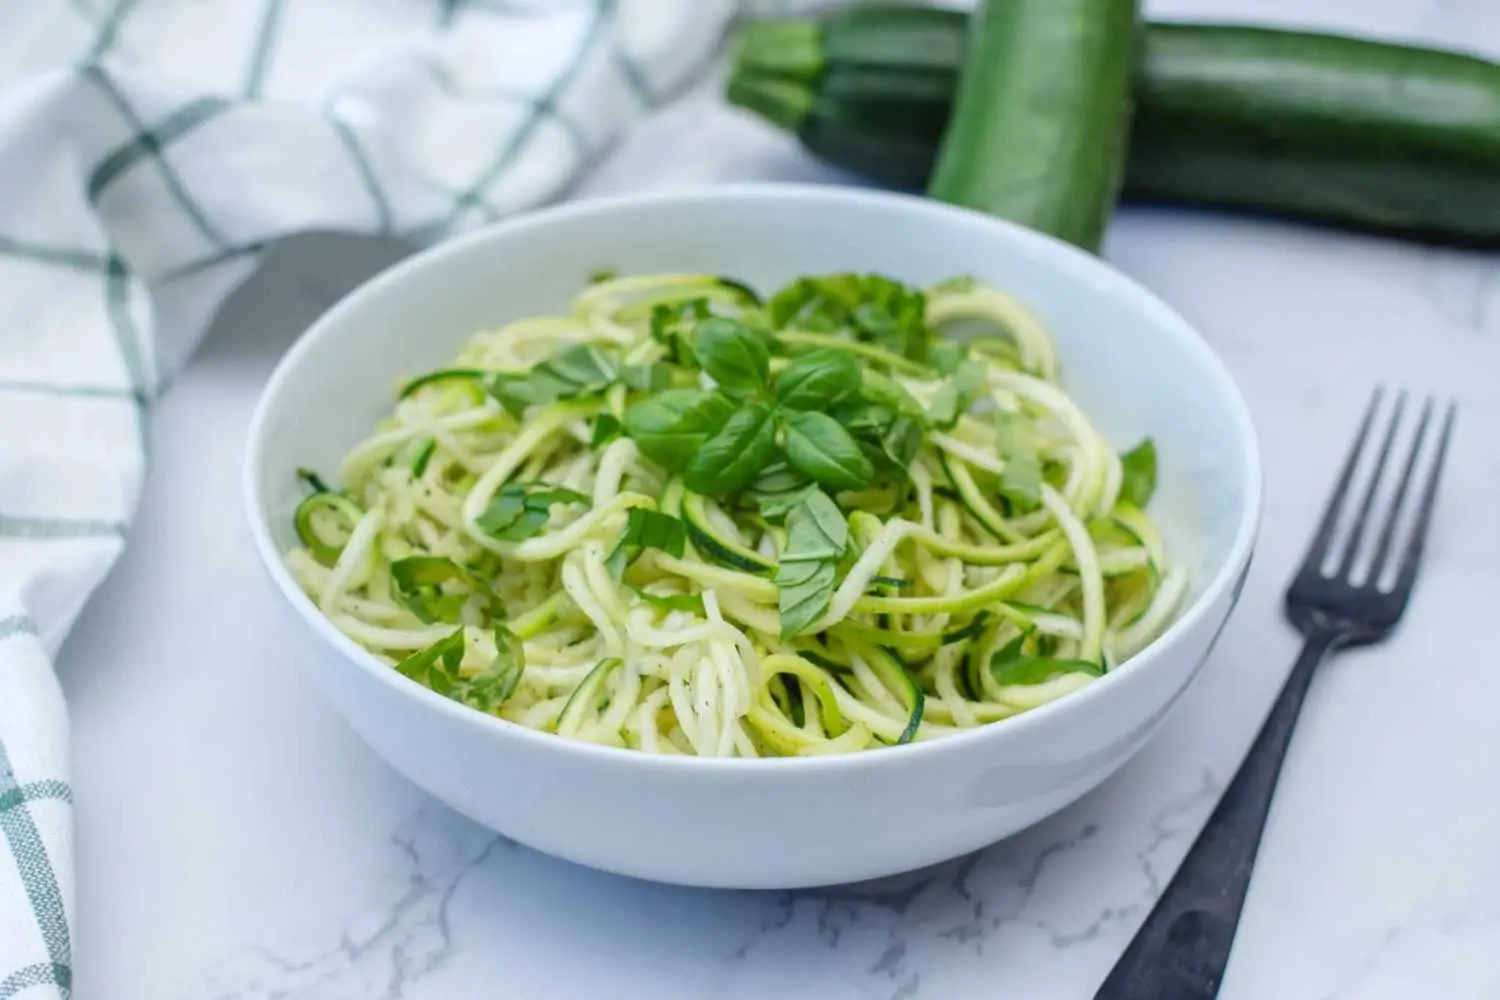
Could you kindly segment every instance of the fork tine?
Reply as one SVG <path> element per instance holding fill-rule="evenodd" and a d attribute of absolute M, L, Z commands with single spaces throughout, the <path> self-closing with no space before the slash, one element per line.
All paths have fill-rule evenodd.
<path fill-rule="evenodd" d="M 1419 509 L 1412 525 L 1412 532 L 1408 540 L 1405 552 L 1401 554 L 1402 562 L 1392 593 L 1404 602 L 1410 593 L 1416 577 L 1423 550 L 1456 414 L 1456 403 L 1450 401 L 1447 407 L 1434 458 L 1430 469 Z"/>
<path fill-rule="evenodd" d="M 1336 574 L 1340 578 L 1348 579 L 1355 563 L 1381 480 L 1401 423 L 1408 394 L 1403 390 L 1398 394 L 1389 421 L 1389 427 L 1385 435 L 1354 523 L 1345 542 L 1346 547 Z"/>
<path fill-rule="evenodd" d="M 1383 573 L 1396 531 L 1432 416 L 1434 401 L 1433 397 L 1428 397 L 1423 405 L 1409 453 L 1383 526 L 1376 551 L 1370 563 L 1367 581 L 1378 585 Z"/>
<path fill-rule="evenodd" d="M 1384 394 L 1383 388 L 1377 388 L 1373 394 L 1332 495 L 1329 500 L 1317 531 L 1310 544 L 1303 563 L 1303 572 L 1319 572 L 1327 554 L 1355 470 L 1369 434 L 1374 418 Z"/>

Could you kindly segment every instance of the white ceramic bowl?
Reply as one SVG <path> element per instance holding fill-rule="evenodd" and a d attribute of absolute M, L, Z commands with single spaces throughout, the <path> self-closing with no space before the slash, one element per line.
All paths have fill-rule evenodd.
<path fill-rule="evenodd" d="M 367 283 L 328 312 L 290 350 L 269 381 L 251 424 L 245 476 L 246 503 L 256 545 L 305 645 L 305 666 L 341 714 L 371 746 L 420 787 L 480 822 L 539 850 L 599 868 L 660 881 L 723 887 L 793 887 L 867 879 L 939 862 L 997 841 L 1060 809 L 1100 783 L 1144 744 L 1199 669 L 1232 608 L 1247 570 L 1258 520 L 1261 480 L 1256 440 L 1245 404 L 1222 364 L 1189 326 L 1156 298 L 1092 256 L 1007 223 L 917 198 L 830 188 L 752 185 L 570 204 L 513 219 L 424 252 Z M 1192 602 L 1166 634 L 1141 654 L 1081 691 L 1010 720 L 937 741 L 832 758 L 720 760 L 657 756 L 575 742 L 507 723 L 446 700 L 385 666 L 327 623 L 284 569 L 300 465 L 330 470 L 391 406 L 391 387 L 406 376 L 443 365 L 471 333 L 521 316 L 562 309 L 599 266 L 638 272 L 691 271 L 727 274 L 766 290 L 805 272 L 878 271 L 916 284 L 965 273 L 1013 292 L 1037 311 L 1056 335 L 1068 390 L 1117 447 L 1151 434 L 1160 452 L 1159 488 L 1152 507 L 1176 556 L 1194 575 Z"/>

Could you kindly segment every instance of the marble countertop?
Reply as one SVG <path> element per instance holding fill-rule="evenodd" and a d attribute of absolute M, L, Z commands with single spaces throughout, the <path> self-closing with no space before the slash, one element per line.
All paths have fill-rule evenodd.
<path fill-rule="evenodd" d="M 239 471 L 248 412 L 272 364 L 308 322 L 345 290 L 399 254 L 392 246 L 326 236 L 288 244 L 232 299 L 203 348 L 154 415 L 155 463 L 126 556 L 83 615 L 58 665 L 72 709 L 77 831 L 76 997 L 121 1000 L 519 997 L 529 1000 L 665 998 L 872 1000 L 990 997 L 1087 1000 L 1175 867 L 1251 737 L 1296 651 L 1279 598 L 1369 390 L 1380 381 L 1454 394 L 1462 400 L 1457 438 L 1424 577 L 1404 627 L 1390 644 L 1337 659 L 1318 678 L 1284 777 L 1222 996 L 1227 1000 L 1405 1000 L 1413 995 L 1493 1000 L 1500 992 L 1500 744 L 1494 725 L 1500 673 L 1481 627 L 1500 599 L 1500 285 L 1495 257 L 1199 213 L 1129 208 L 1112 229 L 1106 256 L 1181 310 L 1223 355 L 1248 396 L 1263 440 L 1268 478 L 1264 532 L 1249 587 L 1211 663 L 1157 738 L 1105 787 L 1040 826 L 969 858 L 874 885 L 790 893 L 708 892 L 648 885 L 585 870 L 523 849 L 449 812 L 398 777 L 346 729 L 301 675 L 239 516 Z M 712 80 L 649 125 L 580 188 L 579 195 L 727 179 L 770 178 L 849 182 L 715 100 Z M 1500 53 L 1494 0 L 1185 0 L 1148 5 L 1154 14 L 1256 17 L 1432 39 Z"/>

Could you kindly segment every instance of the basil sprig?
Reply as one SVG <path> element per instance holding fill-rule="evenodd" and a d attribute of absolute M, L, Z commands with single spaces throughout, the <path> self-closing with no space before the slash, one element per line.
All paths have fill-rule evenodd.
<path fill-rule="evenodd" d="M 670 472 L 681 473 L 688 488 L 702 495 L 721 497 L 747 488 L 776 460 L 830 490 L 858 489 L 870 483 L 876 470 L 854 437 L 826 411 L 858 394 L 862 377 L 857 363 L 844 352 L 826 348 L 794 358 L 773 381 L 770 374 L 770 346 L 766 335 L 737 320 L 715 316 L 699 321 L 692 331 L 691 351 L 717 387 L 711 390 L 669 390 L 637 400 L 624 412 L 624 429 L 646 456 Z"/>

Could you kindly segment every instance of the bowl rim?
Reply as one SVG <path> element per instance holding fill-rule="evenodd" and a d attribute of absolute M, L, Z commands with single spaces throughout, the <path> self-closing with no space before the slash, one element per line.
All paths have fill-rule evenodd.
<path fill-rule="evenodd" d="M 704 185 L 576 200 L 525 211 L 420 250 L 358 284 L 303 331 L 277 363 L 261 391 L 249 424 L 241 480 L 246 514 L 258 556 L 283 597 L 321 640 L 369 677 L 460 723 L 551 751 L 606 765 L 654 767 L 688 771 L 857 770 L 899 757 L 908 761 L 990 739 L 1014 739 L 1107 696 L 1132 674 L 1146 670 L 1230 592 L 1242 586 L 1259 530 L 1264 488 L 1259 438 L 1246 401 L 1224 362 L 1191 323 L 1149 289 L 1107 262 L 1070 244 L 1003 219 L 909 194 L 831 185 L 766 181 Z M 330 335 L 361 300 L 400 284 L 417 274 L 443 267 L 447 259 L 490 241 L 521 238 L 529 231 L 565 221 L 645 206 L 743 201 L 838 202 L 858 206 L 893 207 L 927 214 L 948 224 L 993 229 L 1006 238 L 1048 247 L 1048 267 L 1061 267 L 1073 280 L 1087 274 L 1120 283 L 1150 321 L 1167 328 L 1216 380 L 1244 450 L 1246 487 L 1243 510 L 1228 556 L 1211 581 L 1161 635 L 1116 669 L 1068 695 L 1016 715 L 939 739 L 880 748 L 880 752 L 783 757 L 727 758 L 656 754 L 569 739 L 496 717 L 447 698 L 394 670 L 336 628 L 293 580 L 262 508 L 263 484 L 260 470 L 267 443 L 267 426 L 283 386 L 317 342 Z"/>

